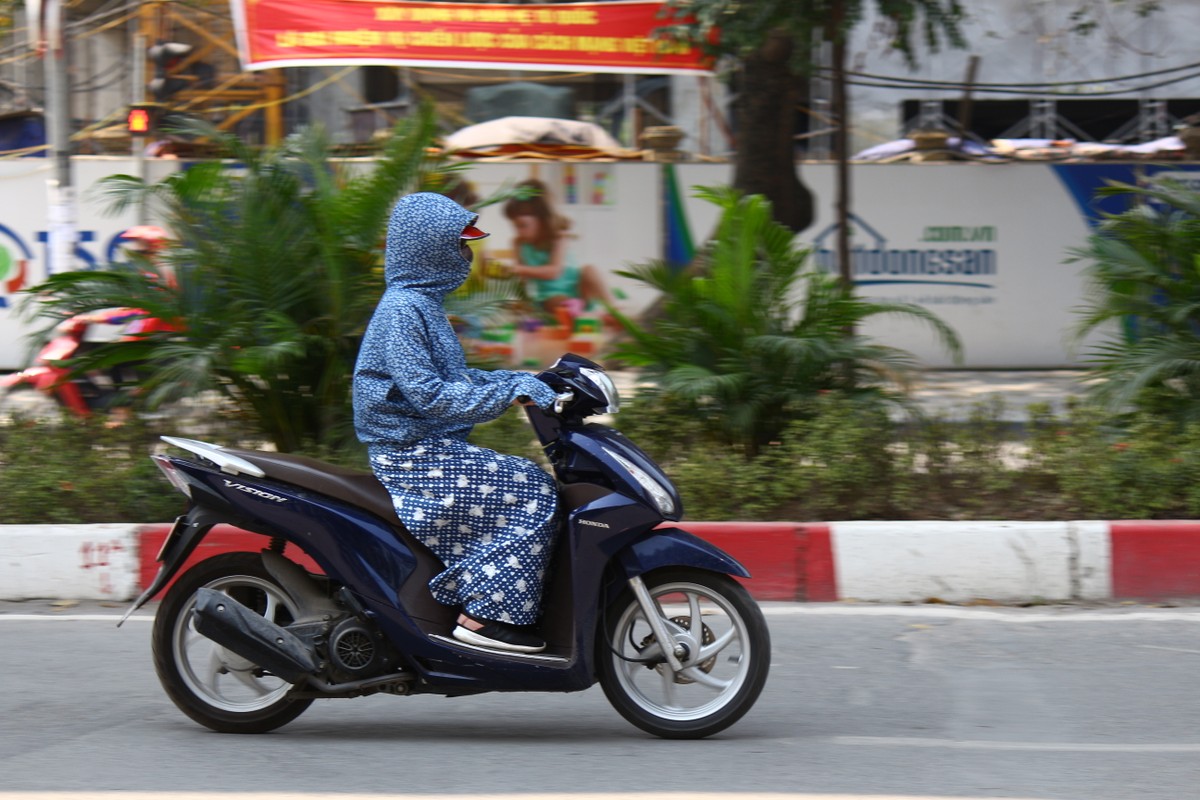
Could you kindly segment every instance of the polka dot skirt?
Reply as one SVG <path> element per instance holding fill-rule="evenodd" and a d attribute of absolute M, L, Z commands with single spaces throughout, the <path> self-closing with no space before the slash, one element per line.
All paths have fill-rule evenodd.
<path fill-rule="evenodd" d="M 435 439 L 404 448 L 374 445 L 369 448 L 371 467 L 392 496 L 398 516 L 410 532 L 434 552 L 448 568 L 429 581 L 433 596 L 443 604 L 463 607 L 471 616 L 519 625 L 534 624 L 540 613 L 541 592 L 553 542 L 557 501 L 554 479 L 530 460 L 481 448 L 458 439 Z"/>

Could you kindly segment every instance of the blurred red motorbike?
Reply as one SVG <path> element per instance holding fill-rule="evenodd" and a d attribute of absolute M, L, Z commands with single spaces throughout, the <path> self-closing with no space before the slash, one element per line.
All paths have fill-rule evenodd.
<path fill-rule="evenodd" d="M 0 378 L 0 390 L 7 392 L 29 387 L 54 400 L 61 406 L 81 416 L 107 409 L 116 397 L 120 388 L 136 380 L 136 365 L 117 365 L 108 369 L 73 374 L 67 363 L 72 357 L 82 355 L 105 343 L 171 328 L 160 320 L 148 317 L 140 309 L 114 308 L 71 317 L 55 327 L 53 336 L 39 351 L 28 368 Z"/>

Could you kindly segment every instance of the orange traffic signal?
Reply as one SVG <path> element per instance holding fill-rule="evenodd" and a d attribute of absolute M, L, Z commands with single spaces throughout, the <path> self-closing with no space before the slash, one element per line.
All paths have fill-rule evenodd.
<path fill-rule="evenodd" d="M 127 116 L 127 129 L 130 134 L 135 135 L 145 135 L 151 132 L 152 124 L 151 109 L 141 106 L 132 106 Z"/>

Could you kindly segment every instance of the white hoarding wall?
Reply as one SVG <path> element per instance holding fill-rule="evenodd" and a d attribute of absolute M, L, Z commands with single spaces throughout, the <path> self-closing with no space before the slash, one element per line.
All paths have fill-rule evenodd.
<path fill-rule="evenodd" d="M 1070 248 L 1083 245 L 1098 208 L 1092 193 L 1107 180 L 1135 181 L 1155 173 L 1200 178 L 1191 166 L 1158 167 L 1122 164 L 940 164 L 861 165 L 853 167 L 853 257 L 858 288 L 867 297 L 916 303 L 936 313 L 958 332 L 964 344 L 963 368 L 1050 368 L 1078 366 L 1087 348 L 1072 347 L 1071 335 L 1084 292 L 1080 265 L 1065 263 Z M 529 280 L 521 281 L 531 300 L 505 323 L 491 322 L 468 332 L 472 343 L 515 364 L 541 364 L 567 349 L 601 355 L 614 329 L 595 296 L 609 297 L 622 311 L 635 314 L 654 301 L 654 291 L 614 273 L 635 264 L 663 257 L 666 219 L 662 167 L 643 163 L 514 162 L 473 164 L 468 177 L 481 197 L 504 185 L 531 179 L 542 181 L 555 214 L 568 221 L 564 246 L 573 269 L 561 291 L 573 296 L 565 311 Z M 32 327 L 13 314 L 19 291 L 46 277 L 46 182 L 52 166 L 39 158 L 0 163 L 0 370 L 21 367 L 26 353 L 24 335 Z M 118 218 L 103 216 L 92 187 L 107 174 L 134 172 L 133 160 L 82 158 L 75 161 L 75 182 L 79 190 L 79 267 L 96 269 L 119 255 L 116 238 L 136 220 L 132 211 Z M 833 269 L 833 165 L 804 164 L 800 175 L 816 196 L 817 218 L 798 240 L 814 248 L 814 263 Z M 732 169 L 725 164 L 681 164 L 675 168 L 692 235 L 698 244 L 712 231 L 717 209 L 693 197 L 693 186 L 727 183 Z M 863 333 L 913 353 L 928 367 L 954 366 L 925 325 L 893 317 L 872 321 Z M 499 205 L 483 209 L 479 224 L 493 235 L 481 243 L 477 264 L 488 273 L 502 276 L 518 256 L 514 224 Z M 148 170 L 157 177 L 185 164 L 152 160 Z"/>
<path fill-rule="evenodd" d="M 1095 332 L 1082 342 L 1075 336 L 1087 290 L 1083 276 L 1084 264 L 1070 262 L 1072 249 L 1083 246 L 1103 212 L 1119 212 L 1128 205 L 1127 197 L 1095 198 L 1096 190 L 1111 182 L 1136 184 L 1151 179 L 1195 180 L 1200 174 L 1194 166 L 1105 163 L 1019 164 L 909 164 L 858 166 L 853 171 L 852 259 L 856 286 L 868 298 L 915 303 L 933 311 L 960 335 L 964 351 L 963 368 L 1047 368 L 1079 366 L 1101 336 Z M 924 325 L 900 318 L 885 318 L 868 323 L 863 333 L 918 355 L 926 365 L 939 368 L 954 365 Z M 805 168 L 806 179 L 820 199 L 818 221 L 800 237 L 815 246 L 817 261 L 832 270 L 835 227 L 831 219 L 832 166 Z"/>
<path fill-rule="evenodd" d="M 1150 178 L 1200 181 L 1198 166 L 1107 163 L 907 164 L 853 166 L 851 255 L 858 292 L 871 299 L 915 303 L 935 313 L 958 333 L 963 346 L 963 361 L 956 365 L 925 324 L 897 316 L 877 317 L 862 332 L 886 344 L 912 352 L 929 368 L 1032 369 L 1079 367 L 1099 337 L 1095 332 L 1081 342 L 1075 335 L 1086 290 L 1081 263 L 1068 263 L 1071 249 L 1083 246 L 1102 212 L 1120 212 L 1126 201 L 1120 197 L 1096 200 L 1095 191 L 1110 182 L 1139 183 Z M 816 219 L 798 238 L 814 249 L 813 259 L 825 269 L 835 270 L 834 165 L 802 164 L 800 175 L 815 197 Z M 679 166 L 680 184 L 688 187 L 729 180 L 728 168 L 705 165 Z M 711 232 L 716 211 L 693 199 L 687 210 L 697 240 Z"/>
<path fill-rule="evenodd" d="M 855 168 L 853 174 L 851 253 L 856 287 L 867 298 L 920 305 L 935 313 L 961 336 L 965 366 L 980 368 L 1036 368 L 1075 365 L 1081 357 L 1072 335 L 1084 290 L 1079 265 L 1064 263 L 1070 248 L 1084 243 L 1089 225 L 1054 170 L 1046 164 L 968 165 L 898 164 Z M 929 367 L 953 366 L 953 362 L 926 324 L 901 317 L 878 317 L 865 325 L 862 333 L 918 355 Z M 800 237 L 814 246 L 817 263 L 836 271 L 836 228 L 829 199 L 832 191 L 831 168 L 806 169 L 805 177 L 819 199 L 817 221 Z"/>
<path fill-rule="evenodd" d="M 32 323 L 22 317 L 20 306 L 27 296 L 20 291 L 36 285 L 48 277 L 48 180 L 54 177 L 54 161 L 42 157 L 0 161 L 0 369 L 14 369 L 25 365 L 31 343 L 28 334 L 43 327 L 44 323 Z M 78 269 L 96 269 L 121 258 L 119 239 L 121 232 L 138 223 L 137 210 L 130 209 L 118 216 L 107 216 L 97 195 L 96 184 L 105 177 L 116 174 L 137 174 L 138 168 L 133 158 L 88 157 L 74 159 L 72 180 L 77 200 L 76 222 L 77 242 L 75 253 Z M 164 177 L 180 165 L 168 160 L 146 160 L 144 168 L 148 176 Z"/>
<path fill-rule="evenodd" d="M 1060 170 L 1045 164 L 967 165 L 862 165 L 853 169 L 853 259 L 858 290 L 869 298 L 918 304 L 930 309 L 956 330 L 963 343 L 965 368 L 1049 368 L 1078 365 L 1082 353 L 1071 335 L 1084 290 L 1078 265 L 1064 263 L 1069 248 L 1083 244 L 1090 226 Z M 666 213 L 661 169 L 652 164 L 520 164 L 479 164 L 470 174 L 480 193 L 531 178 L 542 181 L 555 212 L 571 221 L 567 258 L 577 265 L 597 267 L 618 308 L 635 314 L 655 299 L 652 290 L 613 273 L 634 264 L 662 257 Z M 586 311 L 579 335 L 554 322 L 543 308 L 531 303 L 528 313 L 510 322 L 507 332 L 490 329 L 484 348 L 517 364 L 536 365 L 567 348 L 586 353 L 602 349 L 613 331 L 596 305 Z M 813 248 L 813 264 L 834 271 L 833 165 L 802 165 L 802 177 L 817 199 L 817 217 L 798 241 Z M 930 368 L 956 366 L 926 324 L 894 316 L 871 320 L 862 333 L 911 352 Z M 729 165 L 687 164 L 675 167 L 693 238 L 699 243 L 713 231 L 718 209 L 694 197 L 695 186 L 720 184 L 732 179 Z M 497 206 L 482 213 L 481 224 L 494 235 L 483 243 L 483 261 L 495 275 L 515 259 L 514 227 Z M 1098 165 L 1081 165 L 1086 176 Z"/>

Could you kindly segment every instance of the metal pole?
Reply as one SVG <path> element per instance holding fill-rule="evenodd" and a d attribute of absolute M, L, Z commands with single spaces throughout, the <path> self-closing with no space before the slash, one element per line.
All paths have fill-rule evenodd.
<path fill-rule="evenodd" d="M 50 255 L 49 274 L 72 270 L 76 237 L 76 215 L 74 190 L 71 173 L 71 141 L 70 92 L 68 72 L 68 48 L 65 33 L 65 11 L 61 0 L 47 0 L 46 9 L 48 47 L 44 64 L 47 81 L 47 104 L 51 150 L 55 165 L 53 177 L 48 180 L 48 210 Z"/>
<path fill-rule="evenodd" d="M 133 37 L 133 72 L 131 96 L 131 103 L 141 103 L 145 93 L 145 69 L 146 37 L 141 33 L 135 33 Z M 145 152 L 146 148 L 144 138 L 133 134 L 131 140 L 132 153 L 135 163 L 135 174 L 144 184 L 147 179 Z M 145 201 L 137 204 L 137 224 L 145 224 L 147 220 L 147 213 Z"/>
<path fill-rule="evenodd" d="M 634 116 L 636 104 L 636 78 L 634 74 L 626 73 L 623 77 L 623 126 L 622 137 L 626 146 L 630 148 L 637 147 L 637 133 L 634 120 Z"/>
<path fill-rule="evenodd" d="M 958 125 L 961 141 L 965 142 L 971 135 L 973 104 L 972 89 L 977 77 L 980 57 L 972 54 L 969 58 L 964 83 L 964 90 L 958 113 Z"/>
<path fill-rule="evenodd" d="M 831 50 L 832 80 L 832 108 L 837 126 L 833 134 L 834 154 L 836 162 L 835 185 L 836 247 L 839 275 L 843 289 L 848 293 L 853 291 L 854 283 L 850 242 L 850 224 L 851 192 L 849 150 L 851 124 L 846 72 L 848 58 L 845 32 L 843 28 L 846 11 L 844 0 L 835 3 L 831 28 L 833 40 Z M 853 328 L 847 328 L 847 336 L 853 335 Z"/>

